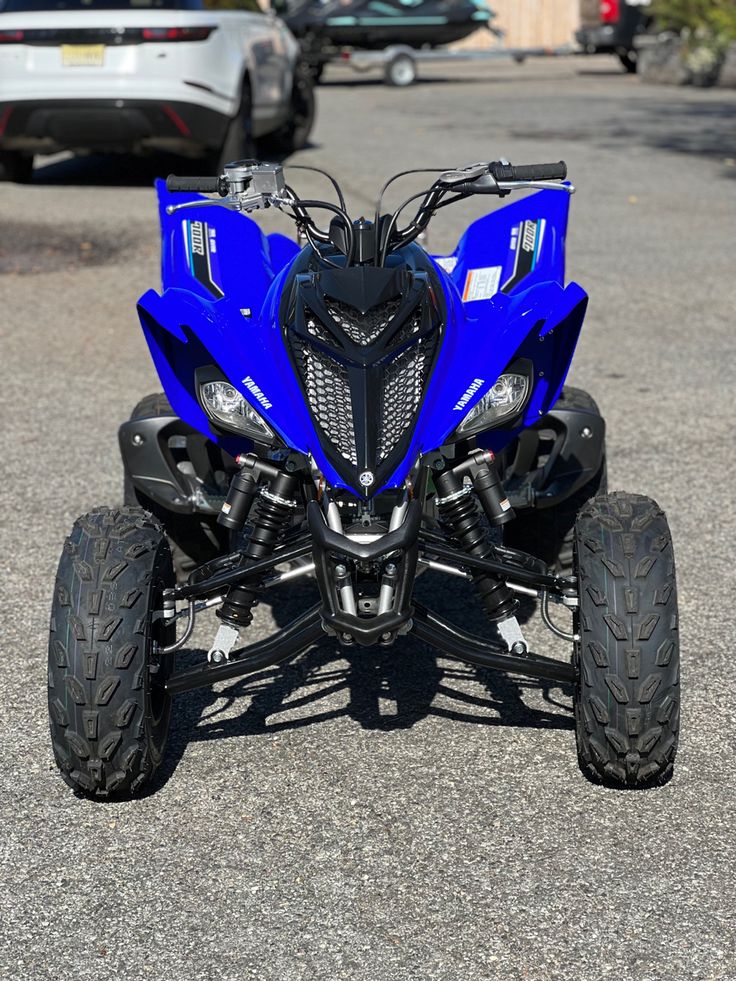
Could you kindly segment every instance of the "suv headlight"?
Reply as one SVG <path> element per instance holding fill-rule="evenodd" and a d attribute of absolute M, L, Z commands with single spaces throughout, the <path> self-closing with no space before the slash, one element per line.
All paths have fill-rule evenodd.
<path fill-rule="evenodd" d="M 456 429 L 456 435 L 465 437 L 493 427 L 503 420 L 517 415 L 526 401 L 530 388 L 530 382 L 527 375 L 515 373 L 505 373 L 500 376 L 492 388 L 482 397 Z"/>
<path fill-rule="evenodd" d="M 276 434 L 237 390 L 227 380 L 215 380 L 199 383 L 199 400 L 207 416 L 221 428 L 247 437 L 261 443 L 272 443 Z"/>

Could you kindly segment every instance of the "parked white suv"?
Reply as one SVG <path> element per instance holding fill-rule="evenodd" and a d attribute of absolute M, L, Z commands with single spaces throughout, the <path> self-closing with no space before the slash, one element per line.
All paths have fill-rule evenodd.
<path fill-rule="evenodd" d="M 268 138 L 271 150 L 288 152 L 305 144 L 314 119 L 314 98 L 310 73 L 301 66 L 299 45 L 282 22 L 261 10 L 255 0 L 0 0 L 0 167 L 11 180 L 30 180 L 34 155 L 66 150 L 99 152 L 165 150 L 194 157 L 207 156 L 212 170 L 224 161 L 253 156 L 253 139 Z"/>

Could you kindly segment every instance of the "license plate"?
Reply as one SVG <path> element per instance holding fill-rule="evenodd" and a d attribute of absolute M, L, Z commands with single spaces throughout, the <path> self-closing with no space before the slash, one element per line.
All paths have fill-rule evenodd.
<path fill-rule="evenodd" d="M 66 67 L 103 67 L 105 46 L 102 44 L 96 44 L 92 45 L 61 45 L 62 65 Z"/>

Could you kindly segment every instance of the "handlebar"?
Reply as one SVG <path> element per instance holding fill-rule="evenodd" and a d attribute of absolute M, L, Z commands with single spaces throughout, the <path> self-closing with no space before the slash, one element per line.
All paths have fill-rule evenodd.
<path fill-rule="evenodd" d="M 229 189 L 227 181 L 223 177 L 183 176 L 169 175 L 166 179 L 166 187 L 169 192 L 195 192 L 208 194 L 216 193 L 223 197 L 227 195 Z"/>
<path fill-rule="evenodd" d="M 567 176 L 567 166 L 563 160 L 556 163 L 536 164 L 514 166 L 503 162 L 493 162 L 489 167 L 489 172 L 494 179 L 499 182 L 559 180 L 565 180 Z"/>
<path fill-rule="evenodd" d="M 316 243 L 331 246 L 346 257 L 348 266 L 354 260 L 359 231 L 360 245 L 357 249 L 359 263 L 373 260 L 378 267 L 384 265 L 389 254 L 415 240 L 426 228 L 435 212 L 440 208 L 475 194 L 493 194 L 504 196 L 514 190 L 537 188 L 554 188 L 572 193 L 575 189 L 566 182 L 567 170 L 565 162 L 513 166 L 506 160 L 478 163 L 441 172 L 430 188 L 412 196 L 390 215 L 380 215 L 380 196 L 374 222 L 353 222 L 345 211 L 342 195 L 336 182 L 323 171 L 318 171 L 329 178 L 338 191 L 341 207 L 325 201 L 300 199 L 284 181 L 283 170 L 279 165 L 246 160 L 226 165 L 223 176 L 211 177 L 182 177 L 171 175 L 165 180 L 168 192 L 194 192 L 219 195 L 222 200 L 199 200 L 167 207 L 169 213 L 185 208 L 218 205 L 245 212 L 272 206 L 289 209 L 299 228 L 317 249 Z M 328 231 L 320 229 L 307 210 L 311 208 L 327 209 L 335 215 Z M 417 199 L 421 199 L 416 213 L 405 228 L 398 228 L 398 218 L 404 208 Z M 322 252 L 323 260 L 336 265 Z M 373 240 L 374 246 L 366 247 L 368 239 Z M 342 224 L 344 234 L 338 230 Z"/>

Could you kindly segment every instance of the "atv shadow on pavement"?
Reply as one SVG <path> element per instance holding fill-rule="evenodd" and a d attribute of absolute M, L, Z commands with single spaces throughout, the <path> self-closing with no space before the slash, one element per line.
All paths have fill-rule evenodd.
<path fill-rule="evenodd" d="M 441 658 L 411 636 L 400 639 L 393 647 L 340 647 L 329 637 L 296 660 L 243 678 L 218 690 L 198 689 L 176 696 L 166 757 L 143 796 L 157 792 L 170 778 L 191 742 L 275 734 L 347 716 L 364 729 L 389 732 L 409 728 L 429 716 L 478 725 L 563 730 L 574 729 L 569 686 L 552 682 L 527 680 Z M 461 609 L 464 627 L 482 634 L 489 627 L 480 608 L 468 607 L 465 584 L 436 580 L 429 573 L 417 582 L 417 598 L 432 605 L 441 615 L 457 617 Z M 285 626 L 317 598 L 316 584 L 304 583 L 275 595 L 270 611 L 278 627 Z M 527 689 L 539 693 L 550 710 L 529 707 L 522 696 Z M 204 650 L 190 650 L 188 656 L 201 661 Z M 242 704 L 242 711 L 232 715 L 235 702 Z"/>

